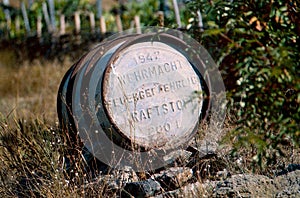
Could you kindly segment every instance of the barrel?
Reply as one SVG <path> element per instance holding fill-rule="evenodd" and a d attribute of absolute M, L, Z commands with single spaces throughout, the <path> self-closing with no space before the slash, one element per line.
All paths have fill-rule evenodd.
<path fill-rule="evenodd" d="M 108 39 L 95 47 L 79 59 L 66 73 L 59 88 L 57 100 L 57 108 L 60 124 L 70 138 L 70 143 L 74 145 L 85 145 L 94 153 L 104 153 L 111 152 L 112 148 L 119 147 L 127 151 L 135 151 L 146 152 L 152 150 L 161 150 L 165 151 L 172 150 L 187 144 L 197 131 L 199 122 L 205 118 L 210 105 L 210 81 L 209 77 L 205 76 L 206 66 L 191 43 L 187 43 L 182 32 L 163 29 L 157 29 L 137 34 L 131 32 L 123 33 Z M 112 143 L 116 147 L 109 147 Z"/>

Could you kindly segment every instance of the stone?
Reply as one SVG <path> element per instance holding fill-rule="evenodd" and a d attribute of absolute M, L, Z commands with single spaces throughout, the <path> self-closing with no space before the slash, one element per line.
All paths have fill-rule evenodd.
<path fill-rule="evenodd" d="M 182 149 L 178 149 L 178 150 L 173 151 L 168 154 L 165 157 L 164 155 L 164 159 L 167 163 L 169 167 L 174 167 L 183 166 L 187 165 L 192 154 L 191 152 Z"/>
<path fill-rule="evenodd" d="M 94 186 L 91 188 L 98 188 L 98 186 L 101 186 L 103 188 L 104 185 L 106 190 L 106 191 L 110 193 L 111 194 L 116 194 L 121 191 L 122 188 L 128 183 L 132 182 L 136 182 L 138 181 L 138 177 L 135 171 L 130 167 L 125 167 L 124 169 L 120 170 L 112 170 L 109 172 L 105 174 L 101 174 L 97 176 L 99 177 L 94 178 L 92 182 L 89 183 L 89 186 Z"/>
<path fill-rule="evenodd" d="M 218 157 L 216 153 L 209 153 L 205 155 L 203 155 L 197 150 L 193 152 L 194 153 L 190 156 L 189 163 L 186 165 L 192 169 L 196 178 L 207 179 L 207 178 L 212 179 L 220 179 L 220 175 L 217 174 L 222 172 L 219 171 L 226 171 L 226 167 L 227 165 L 223 158 L 222 157 Z M 191 147 L 189 147 L 188 150 L 191 150 Z M 223 176 L 225 176 L 225 173 L 223 173 Z"/>
<path fill-rule="evenodd" d="M 158 174 L 156 174 L 153 176 L 155 180 L 159 182 L 162 187 L 165 191 L 171 191 L 181 187 L 185 185 L 188 181 L 188 180 L 192 179 L 193 175 L 193 173 L 191 169 L 187 167 L 172 167 L 170 168 L 162 171 Z"/>
<path fill-rule="evenodd" d="M 114 175 L 116 183 L 123 187 L 126 183 L 132 182 L 136 182 L 138 181 L 138 177 L 136 173 L 131 167 L 128 166 L 121 170 L 113 170 L 112 173 Z"/>
<path fill-rule="evenodd" d="M 132 196 L 136 198 L 141 197 L 148 197 L 153 196 L 161 191 L 161 187 L 159 183 L 156 181 L 152 179 L 149 179 L 141 181 L 127 183 L 124 187 L 121 193 L 121 196 L 124 197 L 132 197 Z"/>
<path fill-rule="evenodd" d="M 202 183 L 198 181 L 197 182 L 188 184 L 187 185 L 175 190 L 171 191 L 165 192 L 154 197 L 157 198 L 164 198 L 166 197 L 171 198 L 183 198 L 202 197 L 211 197 L 212 188 L 213 188 L 212 184 L 210 183 Z"/>
<path fill-rule="evenodd" d="M 214 197 L 248 197 L 259 197 L 261 196 L 270 197 L 275 194 L 273 193 L 277 190 L 276 189 L 274 185 L 272 185 L 272 179 L 262 175 L 242 174 L 237 174 L 239 175 L 234 175 L 230 178 L 229 179 L 224 181 L 218 182 L 216 187 L 214 191 Z"/>
<path fill-rule="evenodd" d="M 292 172 L 296 170 L 300 170 L 300 164 L 289 164 L 285 169 L 277 173 L 278 176 L 288 174 L 286 173 Z"/>
<path fill-rule="evenodd" d="M 281 197 L 279 198 L 288 197 L 293 197 L 295 198 L 300 196 L 300 170 L 296 170 L 294 171 L 286 173 L 288 174 L 277 176 L 279 177 L 274 178 L 274 184 L 275 186 L 278 190 L 276 194 L 276 197 Z"/>
<path fill-rule="evenodd" d="M 262 175 L 255 175 L 249 174 L 241 175 L 243 174 L 234 175 L 226 180 L 218 182 L 214 190 L 213 197 L 295 197 L 295 198 L 300 196 L 300 169 L 295 171 L 289 172 L 283 175 L 278 176 L 273 179 Z"/>

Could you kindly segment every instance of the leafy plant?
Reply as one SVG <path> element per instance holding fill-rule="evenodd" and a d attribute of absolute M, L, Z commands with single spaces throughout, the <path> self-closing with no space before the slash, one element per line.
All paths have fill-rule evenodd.
<path fill-rule="evenodd" d="M 198 0 L 190 3 L 191 15 L 194 19 L 191 24 L 189 32 L 205 46 L 220 66 L 228 92 L 228 97 L 230 101 L 230 111 L 234 110 L 237 117 L 237 127 L 225 139 L 232 142 L 234 146 L 233 152 L 237 155 L 241 148 L 254 148 L 252 155 L 254 161 L 261 166 L 276 162 L 277 157 L 284 154 L 283 150 L 284 146 L 293 146 L 298 147 L 300 142 L 300 105 L 300 85 L 299 56 L 300 14 L 299 3 L 295 1 L 268 1 L 253 0 L 245 2 L 235 1 L 229 2 L 216 0 L 212 1 Z M 197 26 L 198 17 L 196 15 L 197 9 L 201 10 L 205 30 L 202 34 Z"/>

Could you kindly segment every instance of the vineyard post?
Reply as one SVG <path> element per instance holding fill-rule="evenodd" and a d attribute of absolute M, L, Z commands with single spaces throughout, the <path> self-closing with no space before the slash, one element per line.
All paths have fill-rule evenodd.
<path fill-rule="evenodd" d="M 65 30 L 65 16 L 66 15 L 62 14 L 60 16 L 60 35 L 64 35 L 66 33 Z"/>
<path fill-rule="evenodd" d="M 56 26 L 55 17 L 55 13 L 54 0 L 48 0 L 50 15 L 50 20 L 53 32 L 54 30 L 55 32 Z"/>
<path fill-rule="evenodd" d="M 11 17 L 9 9 L 4 9 L 5 17 L 7 25 L 7 29 L 8 33 L 10 32 L 11 28 Z M 3 0 L 3 3 L 5 6 L 9 6 L 10 3 L 9 0 Z"/>
<path fill-rule="evenodd" d="M 48 11 L 46 2 L 43 2 L 42 4 L 42 8 L 44 16 L 45 21 L 47 26 L 48 32 L 49 33 L 53 32 L 52 31 L 52 27 L 50 21 L 50 19 Z"/>
<path fill-rule="evenodd" d="M 199 27 L 201 32 L 205 31 L 204 30 L 203 22 L 202 17 L 202 15 L 200 10 L 201 9 L 197 10 L 198 22 L 198 27 Z"/>
<path fill-rule="evenodd" d="M 174 11 L 175 13 L 176 21 L 179 29 L 180 27 L 181 29 L 182 25 L 181 22 L 179 9 L 178 5 L 177 0 L 173 0 Z"/>
<path fill-rule="evenodd" d="M 123 30 L 123 28 L 120 14 L 118 14 L 115 16 L 117 28 L 118 32 L 122 32 Z"/>
<path fill-rule="evenodd" d="M 91 29 L 91 33 L 94 33 L 95 31 L 95 16 L 93 12 L 89 12 L 90 25 Z"/>
<path fill-rule="evenodd" d="M 31 30 L 28 17 L 25 4 L 23 0 L 21 3 L 21 9 L 24 21 L 24 23 L 27 35 L 28 34 L 30 34 Z"/>
<path fill-rule="evenodd" d="M 134 17 L 134 21 L 136 26 L 136 30 L 139 35 L 141 32 L 140 17 L 139 15 L 135 15 Z"/>
<path fill-rule="evenodd" d="M 97 16 L 96 14 L 97 19 L 100 19 L 102 16 L 102 0 L 97 0 L 96 2 Z"/>
<path fill-rule="evenodd" d="M 106 29 L 106 24 L 105 19 L 102 15 L 100 18 L 100 32 L 103 34 L 105 34 L 107 30 Z"/>
<path fill-rule="evenodd" d="M 40 15 L 38 15 L 37 20 L 37 37 L 40 38 L 41 38 L 42 34 L 42 16 Z"/>
<path fill-rule="evenodd" d="M 80 15 L 79 11 L 76 11 L 74 14 L 75 28 L 75 33 L 78 34 L 80 33 L 81 26 Z"/>
<path fill-rule="evenodd" d="M 19 16 L 16 16 L 15 21 L 15 27 L 16 33 L 19 33 L 21 28 L 19 27 L 21 27 L 20 18 Z"/>

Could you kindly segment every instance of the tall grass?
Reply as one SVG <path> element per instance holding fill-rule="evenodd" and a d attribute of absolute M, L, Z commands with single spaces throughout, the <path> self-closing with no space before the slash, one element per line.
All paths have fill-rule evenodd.
<path fill-rule="evenodd" d="M 66 143 L 66 136 L 56 127 L 54 127 L 40 120 L 33 120 L 29 121 L 21 120 L 16 120 L 13 128 L 6 123 L 3 119 L 0 124 L 0 188 L 0 197 L 81 197 L 88 196 L 97 197 L 103 195 L 103 190 L 107 187 L 105 179 L 96 183 L 97 188 L 91 187 L 92 185 L 87 186 L 92 178 L 87 168 L 85 159 L 80 151 L 76 153 L 73 152 L 73 156 L 68 156 L 69 147 Z M 70 159 L 76 159 L 71 162 Z"/>
<path fill-rule="evenodd" d="M 71 149 L 67 144 L 67 135 L 59 129 L 56 111 L 56 100 L 58 88 L 61 80 L 66 71 L 71 66 L 71 61 L 66 61 L 63 63 L 52 61 L 42 62 L 38 61 L 31 63 L 25 62 L 20 65 L 15 65 L 14 60 L 4 62 L 0 67 L 0 177 L 0 197 L 66 197 L 101 196 L 102 189 L 106 188 L 105 180 L 99 182 L 96 190 L 90 187 L 85 187 L 87 181 L 90 181 L 91 177 L 87 168 L 86 160 L 81 151 L 69 152 Z"/>
<path fill-rule="evenodd" d="M 6 117 L 10 117 L 27 118 L 25 119 L 33 118 L 46 119 L 52 122 L 56 121 L 56 101 L 57 91 L 61 80 L 64 74 L 71 64 L 70 60 L 63 63 L 55 62 L 43 62 L 37 61 L 32 63 L 28 62 L 23 63 L 20 65 L 15 65 L 16 63 L 12 62 L 11 65 L 0 65 L 0 112 Z"/>

